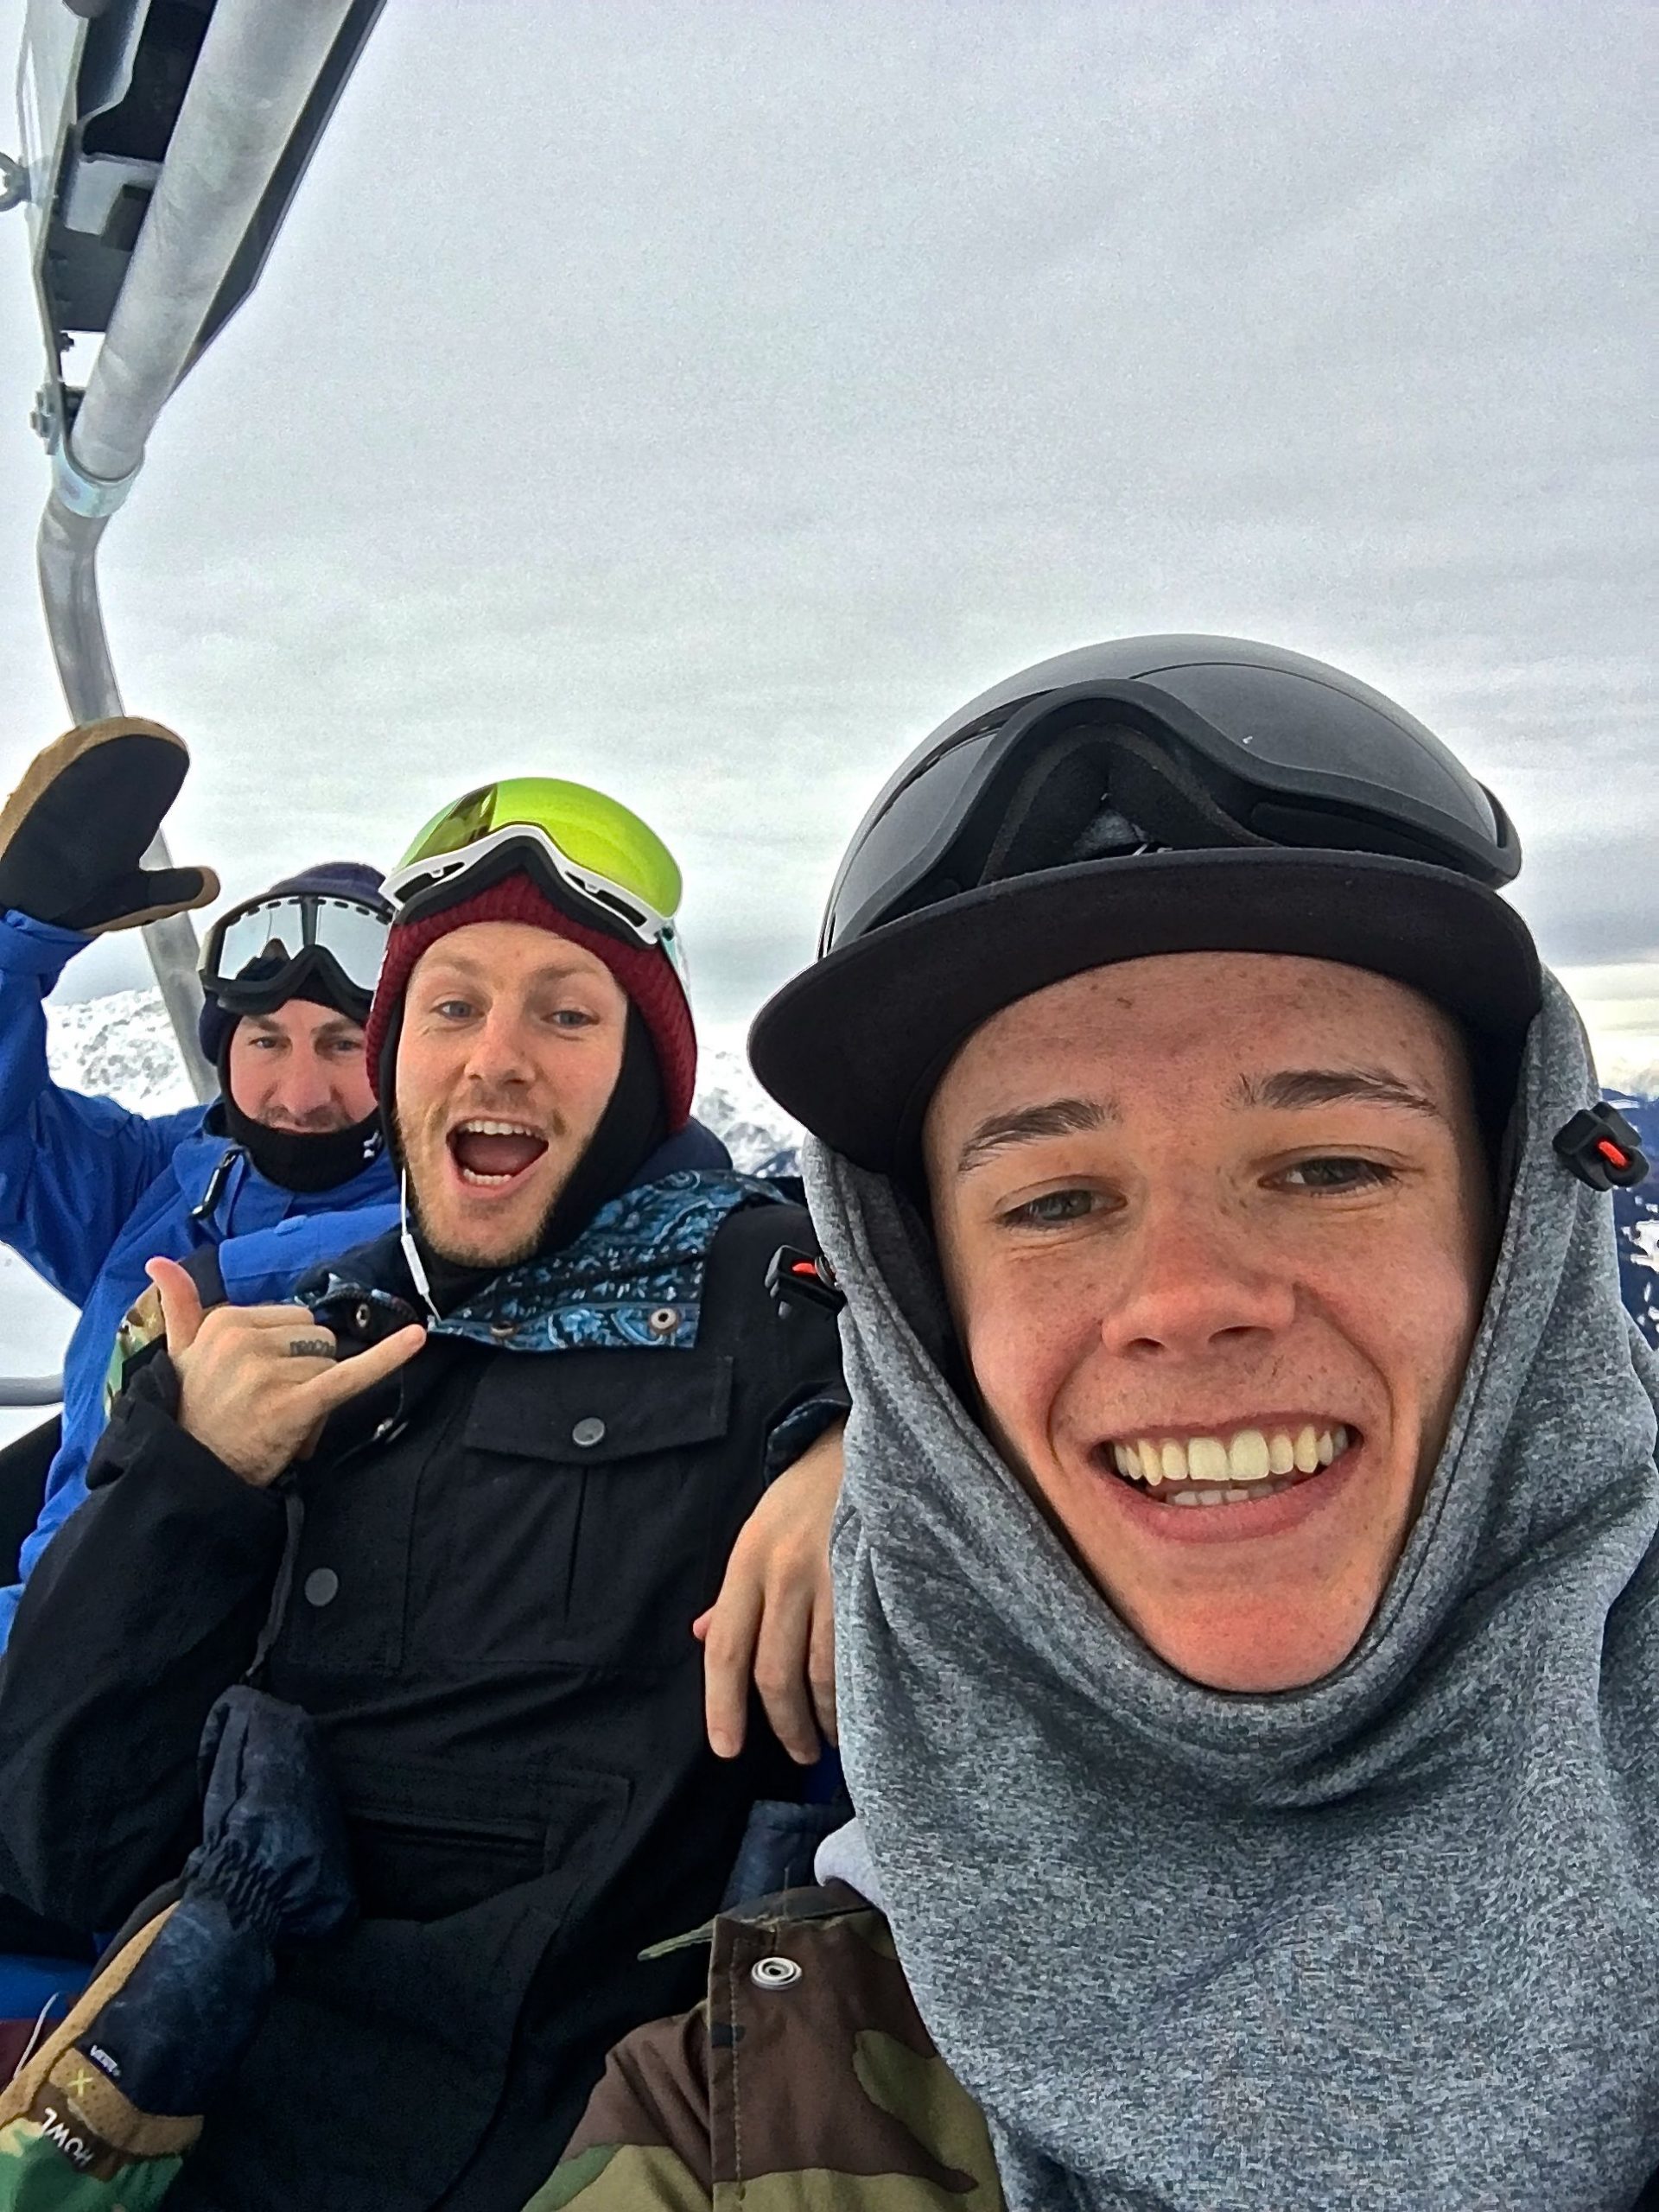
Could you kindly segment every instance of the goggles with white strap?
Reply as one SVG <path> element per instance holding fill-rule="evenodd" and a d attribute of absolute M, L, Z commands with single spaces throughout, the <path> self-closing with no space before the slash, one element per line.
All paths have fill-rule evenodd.
<path fill-rule="evenodd" d="M 410 923 L 458 903 L 513 873 L 524 872 L 580 918 L 610 934 L 660 949 L 683 980 L 683 957 L 674 918 L 683 890 L 679 868 L 659 837 L 630 810 L 589 787 L 550 778 L 515 778 L 480 787 L 444 810 L 424 827 L 386 880 L 385 889 L 398 924 Z"/>

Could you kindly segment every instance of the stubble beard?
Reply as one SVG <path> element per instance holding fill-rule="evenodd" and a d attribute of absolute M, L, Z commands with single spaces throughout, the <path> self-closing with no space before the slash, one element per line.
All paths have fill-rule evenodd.
<path fill-rule="evenodd" d="M 406 1164 L 408 1178 L 408 1206 L 411 1226 L 428 1251 L 448 1266 L 501 1272 L 535 1257 L 540 1250 L 569 1177 L 569 1168 L 558 1179 L 533 1227 L 499 1249 L 467 1243 L 462 1236 L 449 1237 L 434 1224 L 422 1201 L 419 1169 L 412 1161 L 405 1126 L 399 1113 L 393 1114 L 399 1159 Z M 441 1152 L 448 1148 L 441 1136 L 437 1142 Z"/>

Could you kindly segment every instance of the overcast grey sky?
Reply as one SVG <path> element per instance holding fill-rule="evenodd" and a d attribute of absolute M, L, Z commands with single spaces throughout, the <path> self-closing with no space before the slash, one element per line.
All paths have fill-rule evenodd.
<path fill-rule="evenodd" d="M 1652 588 L 1652 8 L 1337 0 L 1274 7 L 1030 0 L 533 4 L 533 0 L 391 0 L 257 294 L 162 420 L 143 481 L 105 543 L 106 603 L 129 705 L 186 734 L 196 763 L 170 830 L 175 854 L 210 861 L 238 893 L 325 853 L 391 860 L 429 810 L 492 772 L 548 771 L 602 781 L 658 825 L 683 861 L 695 982 L 706 1017 L 733 1022 L 809 955 L 832 866 L 863 804 L 904 750 L 963 699 L 1029 660 L 1101 636 L 1186 628 L 1268 638 L 1336 661 L 1393 693 L 1439 731 L 1504 798 L 1528 847 L 1518 899 L 1607 1039 L 1659 1059 L 1659 764 L 1649 696 Z M 63 720 L 34 596 L 31 540 L 46 472 L 24 422 L 39 371 L 21 216 L 0 226 L 0 771 L 7 784 Z M 0 52 L 16 52 L 22 0 L 0 0 Z"/>

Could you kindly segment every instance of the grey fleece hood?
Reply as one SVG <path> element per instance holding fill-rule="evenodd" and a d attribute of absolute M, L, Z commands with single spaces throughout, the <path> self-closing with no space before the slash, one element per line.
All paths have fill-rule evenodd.
<path fill-rule="evenodd" d="M 849 1300 L 844 1329 L 853 1411 L 835 1544 L 842 1747 L 881 1892 L 919 2008 L 946 2061 L 987 2110 L 1011 2212 L 1276 2212 L 1357 2205 L 1406 2212 L 1628 2208 L 1659 2164 L 1659 1476 L 1654 1457 L 1659 1373 L 1621 1311 L 1608 1200 L 1574 1180 L 1551 1151 L 1552 1133 L 1596 1093 L 1576 1014 L 1551 982 L 1522 1073 L 1522 1150 L 1503 1245 L 1446 1446 L 1402 1560 L 1363 1640 L 1344 1666 L 1307 1689 L 1274 1696 L 1220 1694 L 1173 1673 L 1115 1619 L 943 1378 L 943 1300 L 925 1236 L 887 1182 L 811 1145 L 807 1173 L 814 1217 Z"/>

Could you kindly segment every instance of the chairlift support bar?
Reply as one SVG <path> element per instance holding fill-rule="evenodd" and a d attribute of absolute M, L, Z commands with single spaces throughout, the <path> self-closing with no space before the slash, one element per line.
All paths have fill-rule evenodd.
<path fill-rule="evenodd" d="M 63 1396 L 62 1376 L 59 1375 L 41 1377 L 0 1377 L 0 1409 L 48 1408 L 60 1404 Z"/>
<path fill-rule="evenodd" d="M 256 280 L 289 201 L 384 0 L 212 0 L 205 35 L 159 165 L 126 165 L 153 169 L 154 185 L 108 320 L 105 343 L 81 394 L 65 389 L 60 363 L 67 338 L 50 289 L 48 250 L 54 206 L 41 207 L 39 194 L 58 194 L 61 143 L 43 151 L 48 176 L 29 180 L 36 210 L 48 372 L 37 418 L 52 454 L 53 480 L 37 544 L 40 581 L 50 640 L 72 716 L 87 721 L 124 711 L 101 609 L 96 563 L 100 540 L 141 468 L 149 436 L 168 397 Z M 218 1081 L 197 1045 L 197 939 L 188 915 L 145 926 L 144 938 L 181 1052 L 200 1097 L 214 1096 Z M 128 71 L 139 36 L 137 0 L 127 0 L 122 27 Z M 169 865 L 164 840 L 159 835 L 147 857 L 149 866 Z M 55 16 L 47 27 L 60 41 L 63 25 Z"/>

